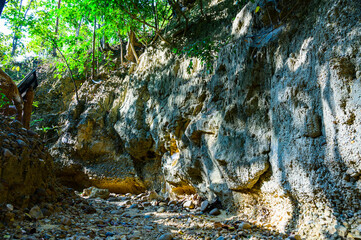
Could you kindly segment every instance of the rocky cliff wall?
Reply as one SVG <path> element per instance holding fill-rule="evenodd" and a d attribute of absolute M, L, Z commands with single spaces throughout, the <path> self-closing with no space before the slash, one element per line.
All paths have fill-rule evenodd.
<path fill-rule="evenodd" d="M 316 1 L 279 1 L 277 5 L 270 1 L 261 7 L 261 12 L 255 14 L 256 4 L 248 3 L 237 16 L 232 24 L 232 41 L 219 52 L 214 74 L 208 75 L 199 60 L 193 59 L 194 67 L 190 74 L 187 70 L 190 60 L 174 55 L 166 45 L 150 48 L 140 57 L 140 64 L 131 68 L 128 74 L 114 74 L 100 83 L 85 82 L 81 89 L 82 104 L 75 107 L 74 103 L 60 121 L 63 125 L 61 136 L 52 149 L 52 154 L 66 164 L 77 163 L 94 179 L 93 183 L 111 188 L 115 191 L 141 191 L 146 188 L 152 188 L 164 194 L 197 193 L 206 198 L 220 197 L 228 210 L 236 210 L 249 217 L 277 228 L 281 231 L 295 229 L 308 239 L 319 239 L 359 234 L 357 227 L 361 222 L 361 160 L 360 156 L 361 88 L 361 23 L 359 19 L 361 8 L 358 0 Z"/>

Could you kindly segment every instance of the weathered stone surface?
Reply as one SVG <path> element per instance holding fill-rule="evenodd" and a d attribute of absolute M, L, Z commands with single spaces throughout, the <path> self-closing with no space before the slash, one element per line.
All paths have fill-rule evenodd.
<path fill-rule="evenodd" d="M 95 96 L 78 111 L 72 104 L 70 122 L 62 130 L 62 135 L 53 149 L 54 155 L 60 157 L 69 153 L 69 158 L 88 168 L 88 173 L 99 179 L 109 170 L 110 176 L 118 179 L 142 177 L 145 181 L 144 185 L 168 194 L 185 193 L 186 185 L 209 200 L 218 195 L 233 210 L 235 205 L 242 213 L 267 222 L 281 231 L 293 227 L 300 228 L 300 235 L 310 239 L 329 239 L 331 234 L 345 235 L 334 228 L 344 221 L 353 222 L 354 214 L 360 211 L 361 141 L 361 73 L 360 6 L 358 0 L 342 1 L 310 0 L 297 2 L 288 0 L 283 1 L 268 1 L 263 11 L 254 13 L 258 3 L 248 3 L 235 18 L 233 25 L 227 27 L 232 29 L 232 39 L 219 53 L 214 73 L 208 75 L 198 59 L 193 59 L 193 70 L 187 71 L 190 60 L 176 55 L 168 47 L 148 48 L 140 58 L 140 62 L 132 74 L 125 77 L 111 77 L 100 86 L 87 82 L 79 89 L 83 98 L 91 93 Z M 65 148 L 72 149 L 66 153 Z"/>

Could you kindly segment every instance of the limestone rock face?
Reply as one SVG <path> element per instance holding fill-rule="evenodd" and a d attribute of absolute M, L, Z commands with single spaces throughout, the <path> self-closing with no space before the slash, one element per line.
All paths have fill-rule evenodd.
<path fill-rule="evenodd" d="M 216 196 L 248 215 L 277 227 L 281 230 L 297 227 L 301 236 L 313 236 L 305 239 L 326 239 L 337 232 L 334 227 L 348 221 L 352 230 L 361 215 L 360 193 L 361 189 L 361 127 L 361 45 L 359 16 L 361 9 L 358 0 L 342 1 L 311 0 L 307 1 L 267 1 L 266 7 L 268 11 L 255 12 L 256 4 L 248 3 L 236 17 L 232 26 L 232 41 L 221 50 L 213 74 L 207 74 L 199 59 L 193 59 L 193 70 L 187 71 L 190 60 L 175 55 L 168 47 L 160 46 L 156 49 L 148 48 L 139 60 L 139 64 L 130 76 L 109 78 L 100 85 L 82 84 L 82 95 L 94 93 L 94 98 L 73 116 L 77 125 L 67 125 L 52 151 L 61 153 L 65 145 L 71 147 L 70 158 L 78 160 L 84 167 L 100 176 L 110 171 L 114 178 L 141 177 L 145 186 L 164 193 L 198 193 L 209 200 Z"/>

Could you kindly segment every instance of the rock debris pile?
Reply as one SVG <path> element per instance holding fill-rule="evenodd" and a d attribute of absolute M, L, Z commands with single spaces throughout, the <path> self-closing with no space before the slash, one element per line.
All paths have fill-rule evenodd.
<path fill-rule="evenodd" d="M 111 194 L 105 189 L 99 189 L 92 187 L 76 195 L 67 193 L 62 196 L 63 201 L 52 204 L 44 204 L 32 207 L 29 212 L 14 210 L 13 206 L 7 208 L 7 213 L 14 213 L 18 215 L 22 215 L 21 219 L 12 222 L 13 228 L 8 228 L 2 232 L 1 239 L 72 239 L 76 240 L 97 239 L 119 239 L 123 240 L 134 239 L 156 239 L 160 240 L 183 239 L 284 239 L 302 239 L 297 235 L 288 235 L 271 230 L 263 226 L 257 225 L 248 217 L 231 216 L 221 209 L 215 208 L 218 203 L 217 199 L 211 202 L 203 201 L 196 195 L 190 195 L 186 198 L 180 198 L 176 200 L 164 199 L 153 191 L 137 195 L 127 194 L 123 195 Z"/>
<path fill-rule="evenodd" d="M 55 179 L 53 173 L 53 162 L 52 158 L 43 144 L 38 134 L 30 130 L 25 129 L 19 121 L 0 116 L 0 203 L 12 203 L 17 206 L 26 207 L 37 202 L 48 201 L 55 198 Z"/>

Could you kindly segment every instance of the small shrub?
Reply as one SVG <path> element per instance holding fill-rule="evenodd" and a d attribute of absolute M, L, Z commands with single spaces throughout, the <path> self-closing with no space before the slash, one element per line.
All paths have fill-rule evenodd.
<path fill-rule="evenodd" d="M 220 49 L 228 43 L 230 38 L 223 40 L 213 40 L 208 37 L 201 40 L 195 42 L 186 46 L 181 50 L 176 49 L 178 48 L 173 48 L 173 52 L 179 55 L 184 55 L 191 58 L 194 57 L 201 59 L 201 64 L 205 66 L 208 74 L 213 73 L 213 63 L 217 60 Z M 188 64 L 187 71 L 189 75 L 193 67 L 193 61 L 191 60 L 189 66 Z"/>

